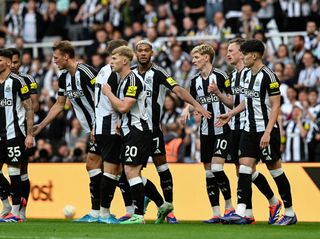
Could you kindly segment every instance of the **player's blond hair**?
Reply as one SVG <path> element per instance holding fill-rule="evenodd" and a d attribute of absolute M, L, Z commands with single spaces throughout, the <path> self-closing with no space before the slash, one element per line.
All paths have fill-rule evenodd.
<path fill-rule="evenodd" d="M 112 51 L 112 55 L 119 54 L 117 55 L 123 56 L 127 58 L 128 58 L 129 61 L 132 61 L 134 55 L 132 49 L 130 47 L 126 46 L 121 46 L 117 48 Z"/>
<path fill-rule="evenodd" d="M 215 52 L 212 46 L 208 44 L 202 44 L 200 45 L 199 45 L 193 48 L 191 52 L 191 56 L 192 55 L 196 53 L 199 53 L 201 55 L 209 55 L 210 59 L 210 62 L 212 62 L 215 56 Z"/>

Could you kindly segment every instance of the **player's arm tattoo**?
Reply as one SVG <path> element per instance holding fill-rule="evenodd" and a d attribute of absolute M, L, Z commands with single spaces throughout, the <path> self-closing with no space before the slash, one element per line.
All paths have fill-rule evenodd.
<path fill-rule="evenodd" d="M 31 99 L 30 97 L 22 102 L 23 106 L 24 107 L 26 111 L 27 127 L 27 135 L 32 135 L 32 131 L 34 120 L 34 112 Z"/>

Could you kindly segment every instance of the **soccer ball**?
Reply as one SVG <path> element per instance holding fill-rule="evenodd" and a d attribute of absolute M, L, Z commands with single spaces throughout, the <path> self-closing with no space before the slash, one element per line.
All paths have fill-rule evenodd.
<path fill-rule="evenodd" d="M 72 219 L 74 217 L 76 210 L 76 208 L 72 205 L 67 205 L 63 208 L 63 212 L 66 219 Z"/>

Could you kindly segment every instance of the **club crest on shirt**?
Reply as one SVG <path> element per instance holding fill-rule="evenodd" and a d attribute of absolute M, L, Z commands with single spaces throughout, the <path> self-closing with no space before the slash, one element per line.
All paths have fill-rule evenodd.
<path fill-rule="evenodd" d="M 148 77 L 145 79 L 145 83 L 150 84 L 152 83 L 152 78 L 150 77 Z"/>
<path fill-rule="evenodd" d="M 10 92 L 11 91 L 11 87 L 9 85 L 7 86 L 6 86 L 5 90 L 6 92 Z"/>

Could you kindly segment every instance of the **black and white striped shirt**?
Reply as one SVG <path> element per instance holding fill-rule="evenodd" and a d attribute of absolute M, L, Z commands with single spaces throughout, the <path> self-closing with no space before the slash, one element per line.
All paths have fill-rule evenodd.
<path fill-rule="evenodd" d="M 134 98 L 137 100 L 133 107 L 131 108 L 129 112 L 122 114 L 121 119 L 121 132 L 122 136 L 126 136 L 131 130 L 134 127 L 141 131 L 152 130 L 152 126 L 148 124 L 147 108 L 146 99 L 146 92 L 144 89 L 144 83 L 142 78 L 131 71 L 120 83 L 117 92 L 117 96 L 121 101 L 126 97 Z"/>
<path fill-rule="evenodd" d="M 308 150 L 306 137 L 302 137 L 300 133 L 300 128 L 298 124 L 292 120 L 291 119 L 285 127 L 284 127 L 286 135 L 286 144 L 284 156 L 283 160 L 286 162 L 290 162 L 307 161 L 308 159 Z M 303 125 L 306 129 L 306 122 L 302 122 Z"/>
<path fill-rule="evenodd" d="M 30 98 L 29 89 L 27 85 L 23 79 L 14 73 L 10 73 L 6 80 L 0 84 L 0 141 L 10 140 L 19 137 L 26 137 L 26 129 L 25 124 L 26 116 L 26 112 L 21 102 L 29 98 Z"/>
<path fill-rule="evenodd" d="M 112 134 L 112 135 L 116 134 L 116 125 L 119 118 L 119 113 L 115 112 L 109 99 L 109 98 L 102 93 L 102 85 L 108 83 L 111 87 L 113 94 L 116 95 L 117 90 L 119 82 L 119 78 L 115 72 L 112 72 L 110 65 L 105 65 L 99 72 L 96 79 L 95 92 L 95 135 L 104 134 Z"/>
<path fill-rule="evenodd" d="M 270 96 L 280 95 L 280 83 L 275 73 L 271 71 L 268 67 L 264 66 L 256 75 L 252 75 L 252 71 L 251 70 L 248 72 L 244 82 L 245 93 L 246 115 L 246 119 L 245 126 L 244 130 L 248 132 L 263 132 L 266 128 L 269 121 L 269 116 L 271 112 L 271 107 Z"/>
<path fill-rule="evenodd" d="M 163 106 L 167 89 L 171 90 L 178 85 L 176 81 L 161 67 L 153 63 L 152 66 L 144 74 L 140 75 L 136 66 L 133 70 L 134 73 L 139 75 L 143 78 L 146 92 L 147 94 L 147 103 L 148 107 L 147 109 L 148 117 L 148 121 L 149 125 L 152 125 L 153 129 L 160 129 L 160 120 L 163 113 Z"/>
<path fill-rule="evenodd" d="M 191 80 L 190 93 L 205 109 L 209 111 L 212 115 L 211 119 L 207 119 L 202 117 L 200 129 L 200 133 L 203 135 L 218 135 L 226 132 L 230 130 L 229 124 L 227 124 L 222 127 L 213 127 L 217 116 L 223 114 L 227 112 L 227 108 L 219 99 L 215 94 L 208 93 L 208 87 L 212 82 L 216 83 L 220 91 L 225 94 L 231 94 L 230 80 L 227 74 L 219 69 L 213 68 L 208 78 L 209 79 L 203 79 L 200 73 L 198 74 Z"/>
<path fill-rule="evenodd" d="M 249 70 L 248 68 L 244 68 L 239 72 L 236 70 L 233 71 L 231 75 L 231 87 L 233 98 L 233 106 L 234 108 L 238 106 L 245 98 L 245 94 L 244 81 Z M 240 130 L 244 129 L 245 121 L 246 120 L 245 115 L 245 111 L 244 111 L 239 114 L 238 114 L 231 119 L 230 128 L 233 130 Z"/>
<path fill-rule="evenodd" d="M 29 89 L 29 91 L 30 95 L 34 94 L 38 94 L 38 85 L 37 83 L 31 75 L 20 72 L 19 73 L 18 75 L 23 78 Z"/>
<path fill-rule="evenodd" d="M 74 77 L 67 71 L 63 71 L 58 80 L 59 82 L 59 88 L 58 95 L 68 97 L 74 109 L 76 115 L 83 129 L 86 133 L 90 133 L 94 122 L 94 99 L 93 101 L 94 93 L 94 87 L 97 73 L 95 69 L 90 66 L 85 64 L 79 63 L 76 70 Z"/>

